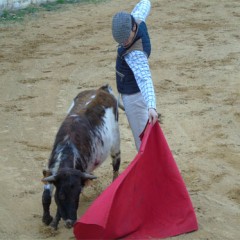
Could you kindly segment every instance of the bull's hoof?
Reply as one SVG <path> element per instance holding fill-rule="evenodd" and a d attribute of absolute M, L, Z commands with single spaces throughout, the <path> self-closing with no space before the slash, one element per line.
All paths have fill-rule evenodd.
<path fill-rule="evenodd" d="M 66 220 L 64 224 L 66 228 L 70 229 L 70 227 L 71 229 L 76 221 L 68 219 L 69 220 Z"/>
<path fill-rule="evenodd" d="M 53 217 L 49 215 L 50 216 L 45 216 L 42 218 L 42 222 L 46 225 L 48 225 L 46 226 L 50 225 L 51 221 L 52 223 Z"/>
<path fill-rule="evenodd" d="M 58 226 L 58 223 L 54 220 L 53 220 L 50 225 L 54 230 L 57 230 Z"/>
<path fill-rule="evenodd" d="M 114 171 L 113 174 L 113 180 L 111 181 L 113 181 L 118 177 L 119 173 L 118 171 Z"/>

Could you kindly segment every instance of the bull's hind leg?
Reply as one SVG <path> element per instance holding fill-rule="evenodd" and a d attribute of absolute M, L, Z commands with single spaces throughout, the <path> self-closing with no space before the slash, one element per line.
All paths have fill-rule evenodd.
<path fill-rule="evenodd" d="M 120 165 L 121 162 L 121 158 L 120 151 L 114 154 L 111 154 L 113 169 L 113 181 L 117 176 L 118 178 Z"/>
<path fill-rule="evenodd" d="M 115 130 L 115 132 L 113 144 L 111 150 L 111 154 L 113 170 L 113 180 L 118 176 L 119 172 L 120 164 L 121 164 L 121 160 L 120 143 L 120 135 L 118 127 L 116 127 Z"/>
<path fill-rule="evenodd" d="M 115 124 L 115 127 L 112 129 L 114 129 L 112 133 L 113 133 L 113 140 L 111 150 L 112 163 L 113 169 L 113 180 L 118 177 L 119 172 L 118 172 L 120 167 L 121 161 L 120 141 L 120 134 L 117 120 L 114 124 Z"/>

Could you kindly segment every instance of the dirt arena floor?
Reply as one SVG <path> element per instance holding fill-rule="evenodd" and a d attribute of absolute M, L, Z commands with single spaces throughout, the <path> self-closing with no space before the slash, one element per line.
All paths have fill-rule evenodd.
<path fill-rule="evenodd" d="M 162 128 L 187 187 L 195 209 L 199 223 L 199 231 L 178 236 L 172 239 L 187 240 L 238 240 L 240 235 L 240 49 L 240 2 L 236 0 L 185 0 L 181 1 L 167 0 L 152 0 L 152 11 L 147 21 L 152 42 L 152 54 L 149 60 L 156 92 L 158 110 L 163 116 Z M 106 83 L 110 84 L 116 93 L 115 78 L 116 45 L 111 36 L 111 20 L 114 13 L 120 10 L 131 11 L 136 1 L 124 0 L 113 0 L 98 4 L 83 4 L 65 5 L 57 11 L 37 13 L 20 23 L 0 24 L 0 111 L 0 150 L 0 239 L 21 240 L 46 239 L 75 239 L 71 230 L 65 229 L 62 222 L 56 232 L 43 225 L 41 219 L 42 170 L 46 165 L 56 133 L 73 99 L 80 90 L 97 88 Z M 95 173 L 98 177 L 91 186 L 85 188 L 77 215 L 81 216 L 94 199 L 110 184 L 112 176 L 110 158 Z M 121 172 L 125 169 L 136 153 L 129 127 L 124 113 L 120 111 L 120 120 L 122 159 Z M 55 213 L 55 203 L 51 211 Z"/>

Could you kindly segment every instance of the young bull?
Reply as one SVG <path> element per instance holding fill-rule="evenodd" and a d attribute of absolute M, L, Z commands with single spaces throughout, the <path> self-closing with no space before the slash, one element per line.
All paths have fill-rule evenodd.
<path fill-rule="evenodd" d="M 117 177 L 120 164 L 120 139 L 118 123 L 118 103 L 112 92 L 111 88 L 107 85 L 102 87 L 97 90 L 89 90 L 79 93 L 74 100 L 67 116 L 60 127 L 58 131 L 48 163 L 48 170 L 43 171 L 44 176 L 43 181 L 45 184 L 42 197 L 43 211 L 43 222 L 47 225 L 51 224 L 52 227 L 56 229 L 61 218 L 65 221 L 65 226 L 70 229 L 77 219 L 77 212 L 79 201 L 79 197 L 86 180 L 97 178 L 91 174 L 94 169 L 102 164 L 105 159 L 111 154 L 113 169 L 113 178 Z M 57 207 L 57 212 L 55 218 L 50 215 L 50 208 L 53 185 L 56 187 L 55 196 L 55 200 Z"/>

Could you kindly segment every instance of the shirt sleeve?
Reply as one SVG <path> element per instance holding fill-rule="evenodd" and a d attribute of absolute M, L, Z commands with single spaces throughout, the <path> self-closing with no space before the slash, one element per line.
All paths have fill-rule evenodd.
<path fill-rule="evenodd" d="M 150 12 L 151 6 L 151 4 L 149 0 L 140 0 L 134 8 L 132 12 L 131 13 L 136 20 L 144 21 L 145 22 Z"/>
<path fill-rule="evenodd" d="M 148 107 L 149 108 L 147 109 L 152 108 L 156 109 L 156 101 L 153 83 L 149 66 L 148 60 L 145 54 L 141 51 L 136 50 L 131 52 L 125 56 L 125 59 L 127 63 L 133 72 L 137 83 L 139 88 Z"/>

